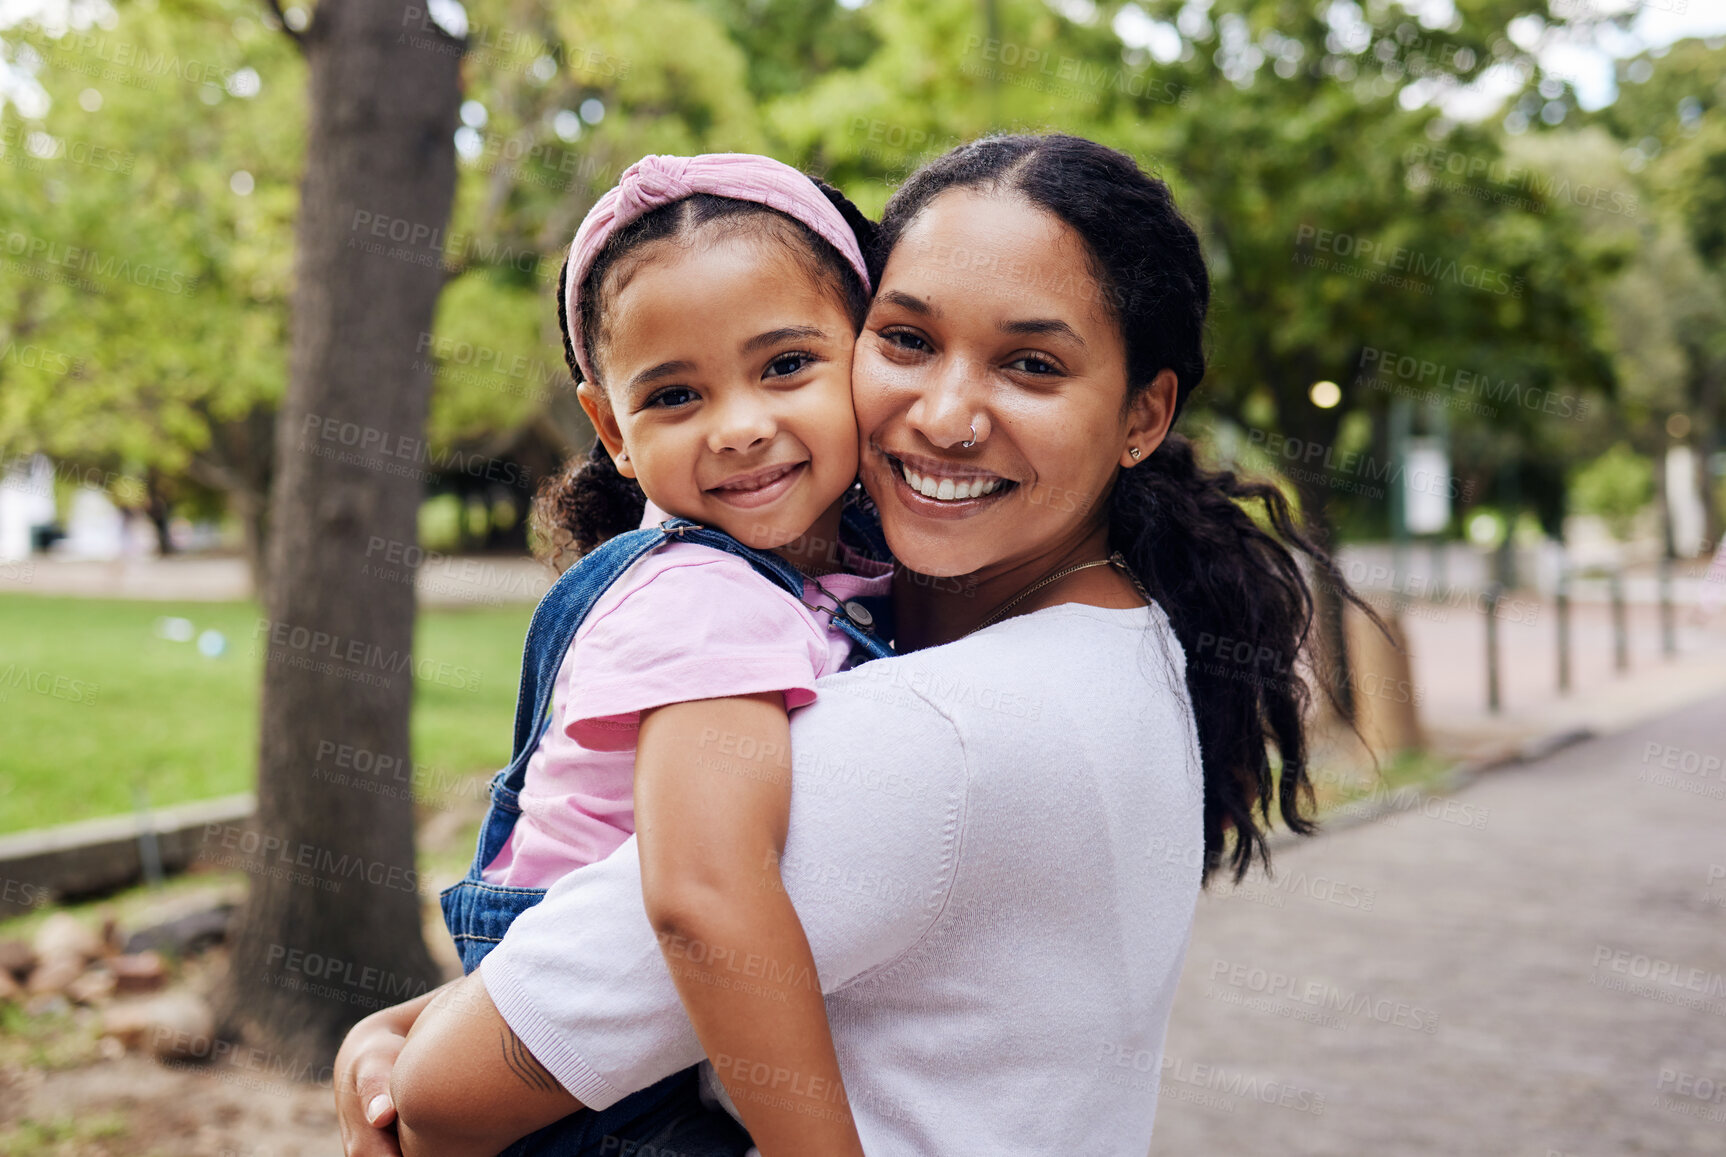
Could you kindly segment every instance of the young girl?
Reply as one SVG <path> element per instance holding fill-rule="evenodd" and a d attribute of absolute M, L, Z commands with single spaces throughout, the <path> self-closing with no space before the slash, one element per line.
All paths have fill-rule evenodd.
<path fill-rule="evenodd" d="M 540 605 L 529 632 L 512 765 L 500 774 L 472 872 L 444 896 L 445 914 L 470 972 L 552 882 L 637 836 L 647 911 L 694 1028 L 710 1058 L 750 1058 L 798 1078 L 769 1090 L 746 1085 L 727 1089 L 762 1154 L 862 1154 L 832 1045 L 810 947 L 778 876 L 790 795 L 788 710 L 813 701 L 816 678 L 887 649 L 865 631 L 875 617 L 857 600 L 886 595 L 889 568 L 839 548 L 843 501 L 856 476 L 859 449 L 850 393 L 851 350 L 868 303 L 869 278 L 852 223 L 867 223 L 840 195 L 763 156 L 644 157 L 590 212 L 573 241 L 558 298 L 567 358 L 598 439 L 589 460 L 553 485 L 538 504 L 541 531 L 584 554 Z M 556 1152 L 621 1151 L 693 1088 L 687 1072 L 621 1101 L 601 1083 L 570 1092 L 604 1112 L 581 1114 L 576 1144 L 562 1122 Z M 404 1153 L 452 1152 L 448 1137 L 420 1138 L 405 1110 L 400 1128 Z M 500 1138 L 472 1137 L 474 1153 L 496 1152 Z M 517 996 L 502 984 L 490 993 L 501 1010 Z M 536 1152 L 533 1137 L 511 1152 Z"/>

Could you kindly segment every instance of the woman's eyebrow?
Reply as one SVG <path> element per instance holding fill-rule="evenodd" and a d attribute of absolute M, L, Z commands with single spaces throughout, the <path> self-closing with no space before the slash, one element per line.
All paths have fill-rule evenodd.
<path fill-rule="evenodd" d="M 1002 322 L 999 327 L 1002 332 L 1015 335 L 1043 336 L 1048 335 L 1066 337 L 1082 347 L 1087 344 L 1076 330 L 1066 322 L 1056 319 L 1028 319 Z"/>
<path fill-rule="evenodd" d="M 886 304 L 893 305 L 924 316 L 937 316 L 937 312 L 928 302 L 902 291 L 893 290 L 881 293 L 877 300 Z"/>
<path fill-rule="evenodd" d="M 829 335 L 817 326 L 801 325 L 781 327 L 759 334 L 745 342 L 742 347 L 742 353 L 747 354 L 790 340 L 802 339 L 816 341 L 825 341 Z"/>

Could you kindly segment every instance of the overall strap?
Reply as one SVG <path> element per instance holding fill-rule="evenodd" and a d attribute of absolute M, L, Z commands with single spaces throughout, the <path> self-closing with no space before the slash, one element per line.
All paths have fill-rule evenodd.
<path fill-rule="evenodd" d="M 673 519 L 663 524 L 669 533 L 682 540 L 725 550 L 750 562 L 756 570 L 803 602 L 805 576 L 781 556 L 750 548 L 723 533 L 682 520 Z M 833 626 L 864 650 L 871 659 L 887 657 L 895 654 L 890 647 L 870 631 L 859 627 L 847 614 L 833 613 L 827 608 L 816 608 L 828 612 Z"/>
<path fill-rule="evenodd" d="M 544 595 L 535 610 L 526 636 L 514 724 L 512 758 L 504 780 L 505 787 L 519 792 L 525 776 L 526 765 L 546 722 L 556 676 L 575 634 L 597 600 L 629 567 L 667 540 L 667 534 L 660 527 L 630 531 L 609 539 L 584 555 L 562 575 Z"/>
<path fill-rule="evenodd" d="M 640 529 L 615 536 L 587 553 L 563 574 L 540 601 L 527 632 L 515 715 L 512 759 L 503 777 L 504 786 L 517 792 L 522 788 L 527 764 L 546 725 L 556 677 L 576 633 L 598 599 L 633 564 L 672 538 L 718 549 L 745 559 L 761 574 L 801 601 L 804 592 L 803 575 L 780 556 L 750 549 L 728 535 L 679 518 L 671 518 L 657 527 Z M 843 615 L 832 615 L 834 625 L 875 659 L 893 654 L 890 648 L 868 631 L 859 628 Z"/>
<path fill-rule="evenodd" d="M 897 566 L 882 532 L 878 513 L 859 488 L 843 505 L 841 516 L 841 538 L 852 550 L 873 561 Z M 858 597 L 855 601 L 864 607 L 873 620 L 870 626 L 871 639 L 861 641 L 870 658 L 886 657 L 894 652 L 884 647 L 877 648 L 879 639 L 895 637 L 893 597 L 889 594 Z"/>

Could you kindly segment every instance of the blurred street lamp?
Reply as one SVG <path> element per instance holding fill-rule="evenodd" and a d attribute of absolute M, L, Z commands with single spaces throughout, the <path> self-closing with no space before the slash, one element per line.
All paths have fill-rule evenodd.
<path fill-rule="evenodd" d="M 1477 546 L 1488 548 L 1495 546 L 1501 541 L 1501 536 L 1505 531 L 1505 523 L 1496 512 L 1481 510 L 1473 515 L 1467 522 L 1467 535 L 1470 541 Z"/>
<path fill-rule="evenodd" d="M 1326 380 L 1319 380 L 1312 385 L 1309 392 L 1309 398 L 1314 405 L 1321 409 L 1332 409 L 1340 403 L 1342 395 L 1341 389 L 1334 381 Z"/>

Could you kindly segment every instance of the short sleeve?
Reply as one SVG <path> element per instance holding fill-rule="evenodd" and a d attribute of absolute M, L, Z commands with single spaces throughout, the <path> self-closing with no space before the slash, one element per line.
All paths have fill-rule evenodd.
<path fill-rule="evenodd" d="M 613 604 L 602 603 L 575 639 L 562 723 L 565 734 L 590 750 L 613 751 L 634 747 L 641 712 L 673 703 L 774 692 L 783 692 L 788 710 L 813 702 L 827 642 L 793 599 L 738 557 L 693 546 L 687 554 L 643 561 L 654 569 Z"/>
<path fill-rule="evenodd" d="M 807 935 L 823 993 L 834 993 L 894 966 L 924 940 L 945 911 L 958 867 L 969 777 L 964 748 L 953 722 L 925 699 L 901 687 L 894 675 L 866 672 L 911 661 L 887 658 L 823 680 L 821 700 L 792 718 L 793 786 L 782 878 Z M 661 944 L 645 915 L 637 841 L 633 836 L 608 858 L 568 873 L 551 886 L 542 902 L 523 912 L 480 966 L 484 984 L 504 1019 L 537 1059 L 584 1105 L 600 1109 L 702 1059 L 703 1051 L 681 1003 L 667 963 L 707 949 L 673 937 Z M 733 965 L 745 975 L 761 975 L 765 959 L 738 952 Z"/>

